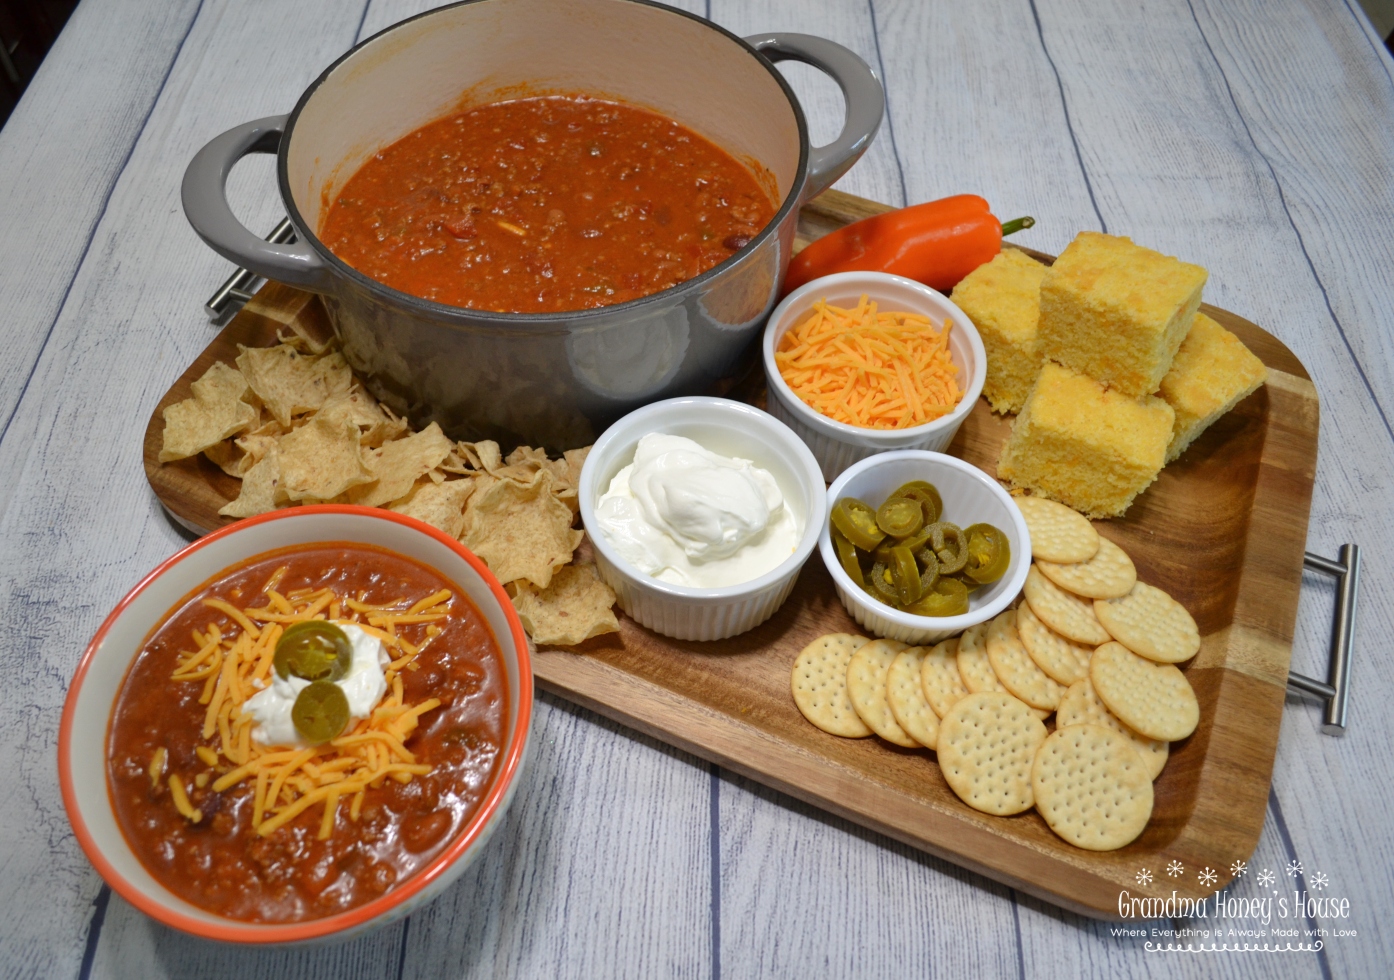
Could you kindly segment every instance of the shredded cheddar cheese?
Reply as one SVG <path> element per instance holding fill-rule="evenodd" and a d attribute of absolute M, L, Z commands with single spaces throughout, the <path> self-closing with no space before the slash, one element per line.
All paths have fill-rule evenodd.
<path fill-rule="evenodd" d="M 812 315 L 785 334 L 774 357 L 782 377 L 799 398 L 820 413 L 839 422 L 866 428 L 895 429 L 923 425 L 951 412 L 964 395 L 957 382 L 958 370 L 949 353 L 949 337 L 953 322 L 946 320 L 941 331 L 925 316 L 901 312 L 882 312 L 864 294 L 853 310 L 829 305 L 825 299 L 814 304 Z"/>
<path fill-rule="evenodd" d="M 181 780 L 177 775 L 170 775 L 168 784 L 174 804 L 181 815 L 193 823 L 199 823 L 202 819 L 202 812 L 193 807 Z"/>
<path fill-rule="evenodd" d="M 410 603 L 405 598 L 380 607 L 324 589 L 299 589 L 284 595 L 276 590 L 286 570 L 278 569 L 258 595 L 266 605 L 241 609 L 221 599 L 205 599 L 204 605 L 226 615 L 238 628 L 225 635 L 215 623 L 193 634 L 195 649 L 181 654 L 170 680 L 204 685 L 199 701 L 206 707 L 201 733 L 206 743 L 194 749 L 199 760 L 213 771 L 212 791 L 223 792 L 251 779 L 254 829 L 267 837 L 309 808 L 322 803 L 324 807 L 317 834 L 320 840 L 331 836 L 341 800 L 349 799 L 349 819 L 357 821 L 365 793 L 388 777 L 402 783 L 432 771 L 405 744 L 422 716 L 442 704 L 437 698 L 406 704 L 400 671 L 418 668 L 414 661 L 441 630 L 435 623 L 445 619 L 453 594 L 447 589 Z M 360 720 L 328 743 L 308 748 L 265 747 L 251 738 L 254 719 L 242 711 L 246 701 L 269 682 L 277 642 L 289 624 L 324 617 L 327 610 L 337 622 L 354 624 L 382 641 L 393 659 L 384 672 L 389 691 L 366 719 Z M 174 805 L 187 820 L 200 822 L 203 813 L 193 808 L 182 780 L 172 773 L 167 782 Z M 398 624 L 428 624 L 425 639 L 417 646 L 396 634 Z M 152 785 L 159 781 L 166 764 L 166 752 L 159 748 L 149 766 Z M 331 613 L 348 612 L 343 620 Z"/>
<path fill-rule="evenodd" d="M 152 788 L 158 787 L 165 768 L 168 752 L 162 745 L 156 749 L 152 756 L 151 762 L 148 769 L 148 773 L 151 780 Z"/>

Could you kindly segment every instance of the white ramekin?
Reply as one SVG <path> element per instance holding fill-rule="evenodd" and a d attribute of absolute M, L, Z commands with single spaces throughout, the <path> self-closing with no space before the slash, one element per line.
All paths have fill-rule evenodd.
<path fill-rule="evenodd" d="M 934 452 L 912 450 L 883 453 L 850 466 L 829 487 L 826 498 L 829 509 L 842 497 L 856 497 L 876 508 L 897 488 L 912 480 L 927 480 L 938 489 L 944 504 L 942 519 L 964 527 L 980 522 L 993 524 L 1007 535 L 1011 549 L 1010 565 L 1001 579 L 970 594 L 970 611 L 954 617 L 923 617 L 900 611 L 877 601 L 851 581 L 838 559 L 826 521 L 819 537 L 820 552 L 844 607 L 863 628 L 879 636 L 915 645 L 935 643 L 992 618 L 1007 608 L 1020 593 L 1029 570 L 1031 550 L 1029 533 L 1020 512 L 1004 489 L 982 470 L 959 459 Z"/>
<path fill-rule="evenodd" d="M 771 314 L 763 336 L 763 359 L 768 391 L 768 411 L 795 431 L 814 453 L 826 481 L 833 480 L 850 465 L 878 452 L 911 449 L 944 451 L 978 400 L 985 380 L 987 363 L 983 344 L 974 324 L 955 304 L 938 291 L 910 279 L 878 272 L 848 272 L 817 278 L 792 291 Z M 807 406 L 785 383 L 775 362 L 775 353 L 784 333 L 805 319 L 818 298 L 841 307 L 853 307 L 864 293 L 883 310 L 925 314 L 938 326 L 951 319 L 950 351 L 964 394 L 956 408 L 946 416 L 923 425 L 897 430 L 861 428 L 836 421 Z"/>
<path fill-rule="evenodd" d="M 693 396 L 660 401 L 638 409 L 616 422 L 596 441 L 583 466 L 578 494 L 581 516 L 589 534 L 601 578 L 616 592 L 620 607 L 638 623 L 661 634 L 681 640 L 716 640 L 742 633 L 764 622 L 785 602 L 826 521 L 827 503 L 819 466 L 806 445 L 784 425 L 766 413 L 747 404 L 719 398 Z M 660 581 L 629 565 L 596 529 L 595 505 L 619 470 L 631 462 L 640 437 L 655 432 L 687 437 L 718 454 L 750 460 L 773 475 L 788 505 L 802 522 L 803 532 L 794 553 L 777 567 L 750 582 L 719 588 L 693 588 Z"/>

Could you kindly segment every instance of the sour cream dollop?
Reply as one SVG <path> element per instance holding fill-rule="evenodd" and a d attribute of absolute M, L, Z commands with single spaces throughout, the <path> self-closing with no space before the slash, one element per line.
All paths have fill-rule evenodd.
<path fill-rule="evenodd" d="M 382 642 L 357 626 L 337 623 L 348 638 L 351 646 L 351 661 L 347 675 L 335 682 L 343 691 L 349 704 L 350 722 L 366 718 L 384 695 L 387 687 L 384 670 L 391 661 Z M 260 744 L 270 746 L 309 746 L 292 724 L 291 711 L 297 697 L 310 682 L 300 677 L 281 678 L 273 669 L 271 686 L 264 688 L 244 703 L 244 709 L 255 721 L 251 737 Z"/>
<path fill-rule="evenodd" d="M 716 588 L 750 581 L 778 566 L 796 550 L 803 528 L 784 500 L 773 475 L 748 460 L 719 455 L 684 437 L 655 433 L 640 438 L 632 464 L 618 472 L 595 506 L 598 529 L 628 563 L 661 581 L 689 587 Z"/>

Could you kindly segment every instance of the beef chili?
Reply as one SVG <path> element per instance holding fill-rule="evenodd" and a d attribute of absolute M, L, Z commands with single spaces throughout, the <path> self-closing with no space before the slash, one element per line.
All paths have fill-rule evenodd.
<path fill-rule="evenodd" d="M 116 816 L 127 841 L 149 872 L 178 896 L 209 912 L 248 922 L 288 923 L 330 916 L 374 900 L 425 866 L 467 825 L 485 796 L 499 766 L 508 709 L 507 681 L 499 648 L 482 615 L 456 585 L 412 559 L 365 545 L 335 542 L 268 553 L 227 570 L 186 598 L 148 637 L 121 685 L 108 734 L 108 778 Z M 279 637 L 294 621 L 313 619 L 341 624 L 340 634 L 383 636 L 386 658 L 369 718 L 350 721 L 330 742 L 291 745 L 261 744 L 245 700 L 271 685 L 282 666 Z"/>
<path fill-rule="evenodd" d="M 524 98 L 480 106 L 426 125 L 374 155 L 345 183 L 322 222 L 320 237 L 332 252 L 355 269 L 400 291 L 453 306 L 503 312 L 537 313 L 578 310 L 615 304 L 652 294 L 698 275 L 733 255 L 772 219 L 775 208 L 753 174 L 722 149 L 671 119 L 636 106 L 577 95 Z"/>

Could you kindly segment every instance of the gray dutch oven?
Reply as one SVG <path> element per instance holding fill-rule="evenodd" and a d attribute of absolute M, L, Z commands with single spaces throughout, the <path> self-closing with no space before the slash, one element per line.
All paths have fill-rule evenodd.
<path fill-rule="evenodd" d="M 773 33 L 742 39 L 698 17 L 642 0 L 476 0 L 431 11 L 391 27 L 349 51 L 311 84 L 289 115 L 263 118 L 231 129 L 204 146 L 186 171 L 181 192 L 186 215 L 199 236 L 218 253 L 259 275 L 321 294 L 348 361 L 374 395 L 419 426 L 434 420 L 455 438 L 564 449 L 587 445 L 616 418 L 651 400 L 707 391 L 737 370 L 775 302 L 790 257 L 799 206 L 843 175 L 864 152 L 878 129 L 885 105 L 881 86 L 862 59 L 836 43 L 803 34 Z M 369 156 L 429 122 L 473 104 L 545 92 L 583 92 L 643 105 L 696 130 L 751 167 L 781 204 L 772 222 L 734 256 L 694 279 L 644 298 L 599 309 L 553 314 L 501 314 L 450 307 L 397 291 L 354 270 L 328 250 L 315 234 L 338 190 Z M 253 152 L 276 152 L 279 190 L 298 237 L 294 244 L 270 244 L 244 227 L 228 207 L 224 184 L 235 162 Z M 840 137 L 827 146 L 811 148 L 802 107 L 772 62 L 802 60 L 832 76 L 845 94 L 846 116 Z"/>

